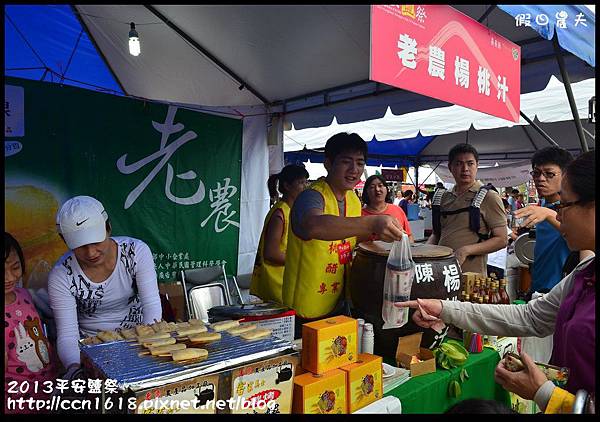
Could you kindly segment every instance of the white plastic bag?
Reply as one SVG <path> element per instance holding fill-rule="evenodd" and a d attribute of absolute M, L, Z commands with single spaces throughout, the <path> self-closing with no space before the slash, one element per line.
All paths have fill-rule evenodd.
<path fill-rule="evenodd" d="M 408 236 L 404 233 L 400 241 L 394 241 L 387 260 L 383 294 L 382 317 L 384 323 L 382 329 L 389 329 L 403 327 L 408 321 L 409 308 L 397 308 L 393 303 L 407 301 L 410 299 L 411 288 L 415 272 L 415 265 L 412 258 Z"/>
<path fill-rule="evenodd" d="M 551 358 L 553 346 L 553 334 L 542 338 L 536 337 L 521 337 L 521 350 L 528 354 L 535 362 L 547 364 Z M 533 292 L 531 301 L 544 295 L 538 292 Z"/>

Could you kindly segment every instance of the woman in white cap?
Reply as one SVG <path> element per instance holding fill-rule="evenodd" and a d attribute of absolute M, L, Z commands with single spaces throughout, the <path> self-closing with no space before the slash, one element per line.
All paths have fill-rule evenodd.
<path fill-rule="evenodd" d="M 50 301 L 57 327 L 57 346 L 59 357 L 67 371 L 65 378 L 74 378 L 80 367 L 80 355 L 78 342 L 81 336 L 94 335 L 99 331 L 132 328 L 137 325 L 151 323 L 162 318 L 162 312 L 156 273 L 151 251 L 143 241 L 129 237 L 111 237 L 111 225 L 103 205 L 97 200 L 88 196 L 77 196 L 65 202 L 57 213 L 57 230 L 70 250 L 57 261 L 49 275 L 48 286 Z"/>

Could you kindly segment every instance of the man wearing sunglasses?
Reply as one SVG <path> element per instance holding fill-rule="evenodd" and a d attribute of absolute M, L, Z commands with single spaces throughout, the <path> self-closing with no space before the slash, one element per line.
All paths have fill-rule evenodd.
<path fill-rule="evenodd" d="M 550 146 L 537 151 L 531 159 L 532 167 L 531 175 L 540 198 L 539 206 L 527 206 L 513 213 L 516 218 L 525 218 L 523 226 L 531 227 L 535 225 L 536 235 L 532 276 L 532 284 L 528 297 L 535 291 L 542 293 L 546 293 L 563 278 L 563 267 L 570 253 L 567 244 L 559 232 L 560 224 L 556 219 L 557 209 L 560 205 L 560 193 L 561 179 L 564 171 L 568 164 L 573 160 L 573 156 L 566 150 L 555 146 Z"/>

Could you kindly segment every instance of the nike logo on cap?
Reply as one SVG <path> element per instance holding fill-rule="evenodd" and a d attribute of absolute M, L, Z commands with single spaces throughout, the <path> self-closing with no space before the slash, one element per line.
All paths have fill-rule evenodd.
<path fill-rule="evenodd" d="M 76 226 L 79 226 L 84 223 L 88 220 L 90 220 L 88 219 L 90 218 L 86 219 L 80 222 L 76 222 Z"/>

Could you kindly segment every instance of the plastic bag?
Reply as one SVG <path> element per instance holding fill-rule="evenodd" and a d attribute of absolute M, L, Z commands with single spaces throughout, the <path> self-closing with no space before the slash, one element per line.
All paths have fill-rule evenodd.
<path fill-rule="evenodd" d="M 409 308 L 399 308 L 393 305 L 397 302 L 409 301 L 410 297 L 412 285 L 415 273 L 415 265 L 412 258 L 408 236 L 404 233 L 400 241 L 394 241 L 387 261 L 383 292 L 382 318 L 384 322 L 382 329 L 389 329 L 403 327 L 408 321 Z"/>
<path fill-rule="evenodd" d="M 521 345 L 520 350 L 525 352 L 536 362 L 547 364 L 551 358 L 553 346 L 553 334 L 542 338 L 536 337 L 521 337 Z M 543 296 L 543 294 L 538 292 L 533 292 L 531 301 Z"/>

